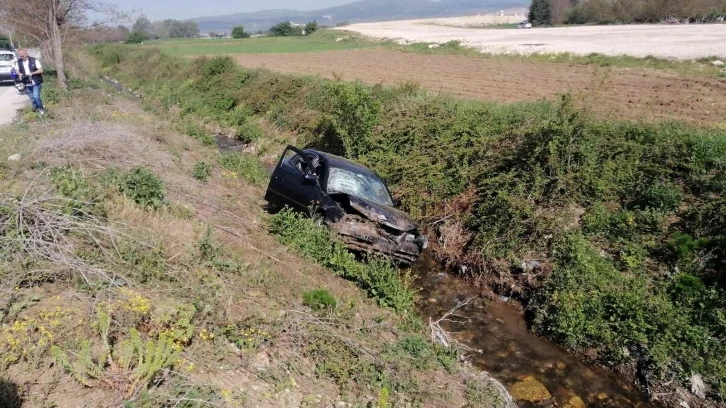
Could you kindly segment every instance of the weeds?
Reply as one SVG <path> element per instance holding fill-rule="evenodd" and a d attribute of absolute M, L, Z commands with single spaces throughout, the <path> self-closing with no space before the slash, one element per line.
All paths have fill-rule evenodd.
<path fill-rule="evenodd" d="M 67 319 L 68 311 L 59 307 L 54 310 L 41 311 L 36 317 L 27 317 L 16 320 L 10 325 L 5 326 L 0 329 L 0 351 L 3 357 L 0 363 L 0 369 L 4 369 L 21 361 L 27 361 L 33 366 L 38 365 L 44 356 L 54 344 L 61 328 Z"/>
<path fill-rule="evenodd" d="M 230 152 L 231 153 L 225 153 L 220 156 L 220 164 L 226 169 L 232 172 L 236 175 L 256 185 L 264 185 L 269 179 L 268 175 L 263 165 L 255 158 L 249 155 Z"/>
<path fill-rule="evenodd" d="M 165 194 L 163 181 L 154 174 L 150 169 L 142 167 L 135 167 L 126 174 L 122 176 L 119 186 L 120 192 L 137 204 L 154 209 L 158 209 L 165 204 Z"/>
<path fill-rule="evenodd" d="M 199 181 L 206 182 L 211 175 L 211 166 L 204 162 L 199 162 L 195 164 L 192 174 L 192 177 Z"/>
<path fill-rule="evenodd" d="M 237 127 L 236 131 L 235 138 L 245 143 L 252 143 L 259 140 L 263 137 L 262 130 L 258 124 L 254 122 L 248 120 L 243 123 Z"/>
<path fill-rule="evenodd" d="M 244 353 L 250 353 L 255 351 L 272 340 L 272 334 L 267 331 L 266 325 L 259 321 L 253 319 L 249 321 L 237 323 L 231 323 L 221 327 L 219 334 L 235 345 Z"/>
<path fill-rule="evenodd" d="M 324 289 L 303 292 L 303 304 L 318 312 L 323 311 L 331 312 L 337 308 L 337 302 L 334 296 Z"/>
<path fill-rule="evenodd" d="M 282 242 L 295 248 L 303 255 L 320 263 L 342 277 L 354 281 L 365 290 L 382 305 L 390 307 L 400 313 L 411 313 L 413 309 L 413 292 L 409 287 L 405 276 L 401 277 L 397 269 L 387 261 L 373 257 L 366 262 L 359 262 L 343 243 L 337 240 L 330 231 L 318 226 L 313 220 L 288 210 L 284 210 L 270 218 L 270 230 L 279 237 Z"/>
<path fill-rule="evenodd" d="M 484 406 L 488 406 L 498 408 L 502 408 L 516 406 L 512 401 L 507 402 L 502 397 L 501 391 L 493 387 L 490 384 L 479 379 L 470 379 L 464 382 L 466 387 L 465 394 L 467 402 L 464 408 L 472 408 Z"/>

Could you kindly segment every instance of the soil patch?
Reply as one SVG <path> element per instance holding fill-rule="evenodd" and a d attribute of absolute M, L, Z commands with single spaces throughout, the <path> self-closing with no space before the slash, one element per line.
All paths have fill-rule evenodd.
<path fill-rule="evenodd" d="M 501 58 L 489 58 L 453 55 L 428 55 L 378 49 L 306 53 L 262 54 L 250 54 L 236 57 L 241 65 L 252 68 L 264 68 L 285 73 L 318 75 L 328 78 L 339 77 L 346 81 L 358 80 L 373 84 L 381 83 L 389 85 L 408 81 L 417 83 L 429 91 L 450 94 L 461 98 L 511 103 L 525 101 L 552 100 L 565 93 L 573 94 L 600 116 L 641 120 L 660 120 L 677 119 L 691 121 L 717 122 L 723 120 L 723 114 L 726 110 L 726 79 L 687 77 L 672 73 L 645 70 L 520 61 Z"/>

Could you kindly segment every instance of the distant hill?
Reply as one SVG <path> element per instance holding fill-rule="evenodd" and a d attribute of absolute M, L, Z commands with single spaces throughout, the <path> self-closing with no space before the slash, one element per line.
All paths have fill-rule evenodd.
<path fill-rule="evenodd" d="M 228 31 L 237 25 L 243 25 L 248 32 L 269 29 L 272 25 L 284 21 L 291 21 L 295 23 L 304 23 L 315 19 L 319 24 L 333 26 L 342 22 L 364 22 L 420 18 L 447 17 L 496 11 L 504 8 L 525 6 L 529 6 L 530 0 L 442 0 L 438 1 L 422 0 L 363 0 L 344 5 L 312 11 L 280 10 L 269 10 L 247 13 L 195 18 L 191 20 L 197 23 L 201 31 Z"/>

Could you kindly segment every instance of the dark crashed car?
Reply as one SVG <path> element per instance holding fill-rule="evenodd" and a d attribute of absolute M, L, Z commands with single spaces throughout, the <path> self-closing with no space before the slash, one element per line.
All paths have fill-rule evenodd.
<path fill-rule="evenodd" d="M 319 215 L 328 226 L 339 235 L 349 248 L 360 253 L 379 254 L 389 257 L 402 267 L 413 264 L 428 244 L 427 238 L 408 214 L 394 208 L 394 202 L 388 189 L 379 176 L 364 166 L 334 155 L 309 149 L 303 151 L 288 145 L 274 170 L 265 198 L 273 207 L 282 208 L 286 206 L 305 213 Z"/>

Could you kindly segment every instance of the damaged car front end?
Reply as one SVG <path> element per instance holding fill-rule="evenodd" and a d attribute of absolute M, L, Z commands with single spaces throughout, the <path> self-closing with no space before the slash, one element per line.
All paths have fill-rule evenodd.
<path fill-rule="evenodd" d="M 287 146 L 274 171 L 265 197 L 268 202 L 278 208 L 289 207 L 313 215 L 317 215 L 336 233 L 351 250 L 362 253 L 384 255 L 402 266 L 412 265 L 428 245 L 427 237 L 409 215 L 395 208 L 390 192 L 381 179 L 371 170 L 361 165 L 337 156 L 314 150 L 300 150 L 292 146 Z"/>

